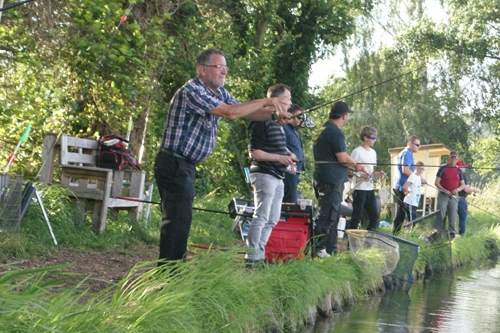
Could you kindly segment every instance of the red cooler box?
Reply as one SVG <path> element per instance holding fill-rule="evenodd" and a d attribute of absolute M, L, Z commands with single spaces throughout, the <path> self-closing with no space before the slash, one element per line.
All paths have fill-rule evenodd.
<path fill-rule="evenodd" d="M 266 251 L 266 260 L 271 262 L 295 260 L 304 258 L 306 250 L 307 243 L 310 238 L 311 234 L 312 206 L 307 206 L 303 211 L 299 206 L 284 204 L 282 208 L 282 216 L 276 226 L 274 227 L 265 249 Z"/>

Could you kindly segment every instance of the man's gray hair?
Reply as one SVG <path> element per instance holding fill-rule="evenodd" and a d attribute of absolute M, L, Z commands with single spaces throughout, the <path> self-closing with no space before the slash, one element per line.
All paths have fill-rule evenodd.
<path fill-rule="evenodd" d="M 213 54 L 217 54 L 225 57 L 225 54 L 221 51 L 220 50 L 211 48 L 203 51 L 201 53 L 200 52 L 196 58 L 196 67 L 200 66 L 201 65 L 209 64 L 211 57 Z"/>

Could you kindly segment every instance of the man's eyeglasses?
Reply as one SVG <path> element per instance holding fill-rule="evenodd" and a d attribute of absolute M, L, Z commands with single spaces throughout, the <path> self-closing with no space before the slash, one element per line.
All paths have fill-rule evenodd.
<path fill-rule="evenodd" d="M 369 138 L 373 140 L 377 140 L 377 137 L 375 136 L 369 136 Z"/>
<path fill-rule="evenodd" d="M 229 71 L 229 67 L 228 67 L 224 65 L 213 65 L 203 64 L 203 66 L 216 68 L 221 70 L 223 69 L 227 71 Z"/>
<path fill-rule="evenodd" d="M 420 144 L 413 143 L 415 146 L 420 147 Z"/>

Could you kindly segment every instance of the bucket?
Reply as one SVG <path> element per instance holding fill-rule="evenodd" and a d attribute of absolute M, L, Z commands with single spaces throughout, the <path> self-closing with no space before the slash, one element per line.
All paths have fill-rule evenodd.
<path fill-rule="evenodd" d="M 305 210 L 308 206 L 312 206 L 312 200 L 308 199 L 299 199 L 298 198 L 297 203 L 300 207 L 301 210 Z"/>

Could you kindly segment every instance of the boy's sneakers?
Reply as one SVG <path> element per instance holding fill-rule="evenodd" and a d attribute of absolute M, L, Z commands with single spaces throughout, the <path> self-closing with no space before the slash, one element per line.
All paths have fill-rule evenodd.
<path fill-rule="evenodd" d="M 330 257 L 330 254 L 327 253 L 325 249 L 323 249 L 321 250 L 316 253 L 316 257 L 322 258 L 326 258 Z"/>
<path fill-rule="evenodd" d="M 245 267 L 248 268 L 262 268 L 268 266 L 268 264 L 264 261 L 266 260 L 261 260 L 245 259 Z"/>

